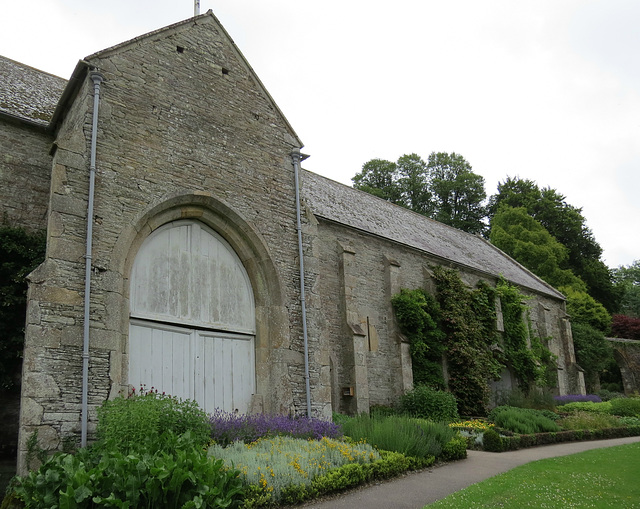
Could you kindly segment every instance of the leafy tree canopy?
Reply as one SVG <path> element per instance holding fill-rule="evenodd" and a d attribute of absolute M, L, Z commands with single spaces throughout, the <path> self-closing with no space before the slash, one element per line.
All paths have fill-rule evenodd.
<path fill-rule="evenodd" d="M 621 266 L 613 270 L 613 276 L 617 287 L 620 291 L 622 295 L 619 311 L 623 314 L 635 318 L 640 318 L 640 260 L 635 260 L 630 266 Z"/>
<path fill-rule="evenodd" d="M 582 291 L 586 291 L 586 285 L 570 270 L 560 268 L 568 256 L 567 249 L 552 236 L 541 223 L 528 214 L 526 208 L 522 207 L 516 208 L 503 204 L 493 218 L 491 223 L 490 240 L 494 245 L 512 257 L 548 283 L 554 287 L 571 286 Z"/>
<path fill-rule="evenodd" d="M 619 304 L 621 292 L 615 288 L 611 271 L 601 259 L 602 249 L 595 240 L 591 231 L 587 226 L 581 209 L 568 204 L 564 196 L 551 188 L 541 188 L 532 180 L 508 177 L 504 182 L 499 183 L 497 194 L 490 196 L 488 208 L 490 223 L 503 204 L 513 207 L 523 207 L 531 217 L 535 219 L 561 244 L 567 249 L 567 256 L 560 264 L 561 269 L 570 269 L 586 283 L 589 293 L 597 300 L 604 304 L 610 312 L 616 310 Z"/>
<path fill-rule="evenodd" d="M 472 172 L 471 166 L 461 155 L 454 153 L 435 152 L 430 154 L 427 164 L 431 174 L 431 189 L 433 196 L 435 213 L 433 217 L 439 221 L 470 233 L 482 233 L 486 228 L 484 222 L 486 211 L 483 203 L 486 198 L 483 177 Z"/>
<path fill-rule="evenodd" d="M 567 286 L 559 288 L 567 296 L 567 309 L 573 324 L 577 323 L 586 324 L 605 334 L 610 333 L 611 321 L 611 316 L 603 306 L 587 293 L 581 290 Z"/>
<path fill-rule="evenodd" d="M 486 213 L 483 203 L 486 197 L 483 177 L 472 172 L 470 164 L 460 155 L 455 153 L 432 152 L 426 162 L 416 154 L 408 154 L 401 156 L 396 163 L 380 159 L 373 159 L 364 164 L 361 172 L 352 177 L 354 187 L 449 225 L 471 233 L 482 233 L 486 227 L 484 221 Z"/>
<path fill-rule="evenodd" d="M 589 392 L 595 390 L 596 375 L 604 370 L 609 366 L 613 356 L 611 345 L 606 339 L 604 333 L 586 323 L 577 322 L 572 324 L 572 332 L 577 362 L 585 371 L 585 376 Z"/>
<path fill-rule="evenodd" d="M 640 319 L 624 315 L 613 315 L 612 320 L 612 333 L 614 337 L 628 339 L 640 340 Z"/>

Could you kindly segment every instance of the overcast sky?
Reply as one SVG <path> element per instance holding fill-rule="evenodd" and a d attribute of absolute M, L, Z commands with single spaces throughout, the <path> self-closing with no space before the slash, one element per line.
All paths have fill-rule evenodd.
<path fill-rule="evenodd" d="M 201 0 L 201 14 L 211 8 L 235 41 L 306 146 L 302 151 L 310 155 L 303 167 L 347 184 L 370 158 L 395 159 L 413 151 L 426 159 L 433 150 L 461 153 L 485 180 L 488 195 L 496 193 L 497 183 L 512 175 L 534 180 L 542 187 L 550 186 L 566 196 L 568 203 L 581 208 L 609 266 L 630 265 L 640 254 L 640 0 L 400 0 Z M 194 15 L 194 0 L 3 0 L 0 9 L 0 54 L 68 79 L 78 60 L 94 52 Z"/>

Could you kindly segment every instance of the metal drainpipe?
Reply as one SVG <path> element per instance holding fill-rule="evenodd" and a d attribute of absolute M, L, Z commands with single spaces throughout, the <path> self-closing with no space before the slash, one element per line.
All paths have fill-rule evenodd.
<path fill-rule="evenodd" d="M 88 397 L 89 338 L 91 277 L 93 214 L 94 204 L 96 161 L 96 149 L 100 85 L 104 78 L 100 73 L 94 71 L 89 74 L 94 86 L 94 95 L 91 139 L 89 187 L 87 221 L 87 230 L 85 264 L 84 322 L 83 341 L 83 351 L 82 358 L 83 362 L 82 381 L 81 433 L 81 446 L 86 447 L 87 443 Z"/>
<path fill-rule="evenodd" d="M 300 285 L 300 295 L 302 315 L 303 336 L 304 346 L 304 357 L 305 369 L 304 373 L 306 392 L 307 417 L 311 418 L 311 402 L 310 387 L 309 364 L 308 336 L 307 331 L 306 309 L 305 286 L 303 247 L 301 221 L 300 196 L 299 187 L 299 164 L 301 160 L 300 150 L 296 148 L 291 153 L 294 169 L 297 228 L 299 255 Z"/>

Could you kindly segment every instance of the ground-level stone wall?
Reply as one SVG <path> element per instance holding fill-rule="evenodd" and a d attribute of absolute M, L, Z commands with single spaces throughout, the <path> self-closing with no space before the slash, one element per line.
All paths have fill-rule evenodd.
<path fill-rule="evenodd" d="M 614 356 L 621 373 L 623 384 L 623 390 L 626 395 L 631 395 L 640 393 L 640 341 L 627 339 L 613 338 L 607 338 L 613 348 Z"/>
<path fill-rule="evenodd" d="M 0 117 L 0 223 L 13 227 L 21 227 L 29 231 L 40 231 L 45 229 L 50 182 L 51 158 L 49 151 L 53 140 L 52 136 L 40 128 L 14 122 L 9 122 Z"/>
<path fill-rule="evenodd" d="M 398 330 L 390 299 L 403 288 L 423 288 L 434 294 L 435 286 L 430 274 L 430 267 L 442 265 L 458 270 L 463 281 L 470 287 L 475 287 L 481 279 L 495 286 L 497 277 L 453 265 L 414 249 L 319 218 L 309 213 L 308 233 L 312 238 L 310 251 L 316 261 L 317 272 L 312 285 L 315 305 L 310 319 L 312 324 L 318 323 L 318 349 L 325 352 L 325 364 L 330 366 L 321 383 L 330 388 L 333 411 L 357 412 L 364 411 L 372 405 L 394 405 L 401 395 L 412 387 L 411 363 L 408 346 Z M 532 333 L 542 338 L 558 360 L 558 393 L 584 393 L 584 383 L 576 366 L 569 321 L 563 301 L 522 288 L 524 303 L 528 306 Z M 494 388 L 511 389 L 516 381 L 506 372 L 507 382 Z"/>

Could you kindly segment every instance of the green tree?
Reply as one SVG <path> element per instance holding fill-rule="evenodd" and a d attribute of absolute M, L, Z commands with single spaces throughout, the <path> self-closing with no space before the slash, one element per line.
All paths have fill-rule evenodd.
<path fill-rule="evenodd" d="M 484 221 L 486 211 L 483 205 L 486 195 L 484 188 L 484 179 L 471 171 L 471 166 L 460 154 L 434 153 L 430 154 L 428 164 L 416 153 L 402 155 L 396 163 L 380 159 L 372 159 L 364 164 L 362 170 L 352 178 L 354 187 L 421 214 L 470 233 L 482 233 L 486 228 Z"/>
<path fill-rule="evenodd" d="M 482 233 L 487 229 L 484 220 L 486 213 L 486 209 L 483 204 L 486 197 L 483 177 L 472 172 L 472 167 L 461 155 L 454 153 L 432 152 L 428 159 L 428 167 L 431 178 L 430 185 L 434 203 L 434 211 L 433 218 L 444 223 L 470 233 Z"/>
<path fill-rule="evenodd" d="M 567 249 L 567 255 L 560 265 L 561 269 L 571 269 L 587 286 L 588 292 L 611 312 L 617 311 L 621 297 L 620 292 L 614 285 L 612 272 L 601 259 L 602 249 L 595 240 L 591 231 L 587 226 L 582 210 L 567 203 L 564 196 L 551 188 L 541 188 L 532 180 L 507 177 L 504 182 L 499 183 L 497 194 L 490 197 L 488 207 L 490 222 L 502 205 L 525 208 L 527 213 L 542 224 L 555 239 Z"/>
<path fill-rule="evenodd" d="M 491 220 L 490 241 L 497 247 L 526 267 L 539 277 L 554 287 L 570 286 L 586 291 L 586 285 L 568 269 L 562 269 L 561 267 L 567 256 L 567 249 L 554 238 L 539 221 L 530 216 L 524 207 L 513 207 L 503 204 Z"/>
<path fill-rule="evenodd" d="M 611 317 L 603 305 L 587 293 L 587 285 L 569 269 L 560 268 L 568 255 L 567 248 L 558 242 L 541 224 L 528 214 L 524 207 L 513 208 L 503 203 L 492 219 L 490 239 L 492 243 L 504 251 L 548 283 L 557 288 L 567 296 L 567 308 L 572 320 L 573 331 L 577 338 L 574 345 L 579 364 L 584 368 L 589 383 L 593 384 L 600 372 L 608 366 L 611 355 L 604 338 L 610 327 Z M 593 361 L 594 357 L 601 354 L 605 356 L 601 363 Z"/>
<path fill-rule="evenodd" d="M 396 204 L 402 204 L 402 195 L 398 181 L 398 171 L 396 163 L 381 159 L 372 159 L 364 164 L 361 171 L 352 178 L 354 188 L 359 189 L 373 195 Z"/>
<path fill-rule="evenodd" d="M 588 392 L 594 392 L 598 375 L 609 367 L 613 359 L 613 355 L 611 345 L 606 339 L 604 334 L 599 330 L 586 323 L 576 322 L 572 324 L 572 333 L 577 362 L 585 371 L 585 380 Z"/>
<path fill-rule="evenodd" d="M 630 266 L 620 266 L 613 270 L 613 274 L 616 286 L 619 290 L 622 297 L 619 309 L 620 313 L 635 318 L 640 318 L 640 260 L 635 260 Z"/>
<path fill-rule="evenodd" d="M 44 259 L 45 239 L 42 233 L 32 234 L 27 232 L 22 229 L 5 226 L 0 226 L 0 389 L 4 390 L 14 388 L 21 368 L 24 337 L 24 326 L 26 313 L 27 275 Z"/>
<path fill-rule="evenodd" d="M 404 206 L 416 212 L 430 217 L 433 213 L 433 209 L 432 194 L 429 188 L 429 183 L 430 179 L 428 171 L 427 164 L 416 153 L 400 156 L 397 162 L 398 174 L 398 184 L 399 184 Z"/>
<path fill-rule="evenodd" d="M 588 325 L 604 334 L 609 334 L 611 325 L 611 316 L 601 303 L 598 302 L 585 291 L 569 286 L 560 287 L 560 290 L 567 296 L 567 309 L 573 323 L 579 323 Z"/>

